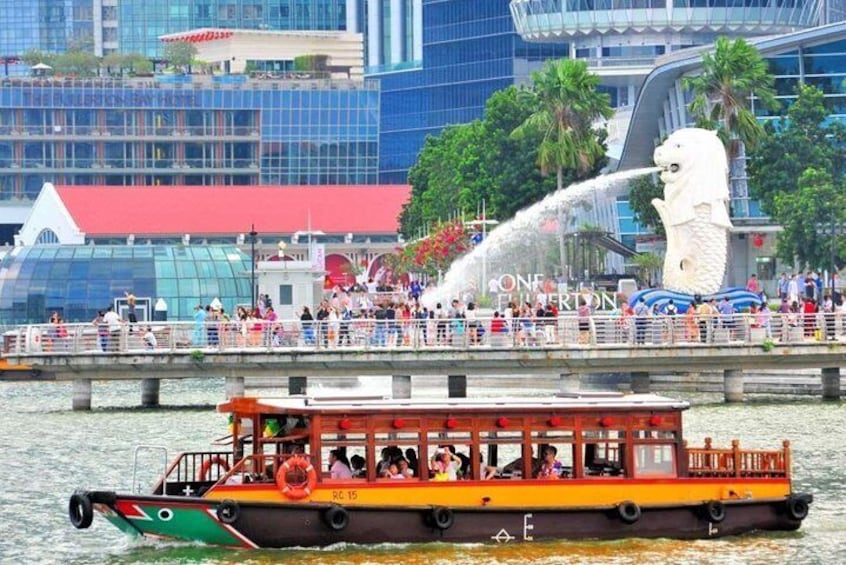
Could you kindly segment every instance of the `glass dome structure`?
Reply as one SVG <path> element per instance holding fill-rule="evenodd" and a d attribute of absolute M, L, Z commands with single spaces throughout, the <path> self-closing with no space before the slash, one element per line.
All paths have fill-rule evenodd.
<path fill-rule="evenodd" d="M 93 320 L 97 312 L 125 298 L 125 292 L 131 292 L 137 297 L 140 308 L 147 308 L 151 319 L 154 306 L 161 298 L 167 304 L 167 320 L 191 320 L 196 304 L 208 304 L 217 297 L 230 315 L 238 304 L 250 304 L 251 266 L 249 257 L 233 245 L 136 245 L 39 245 L 29 247 L 16 247 L 0 261 L 0 324 L 9 325 L 46 322 L 51 312 L 58 311 L 67 322 L 87 322 Z"/>

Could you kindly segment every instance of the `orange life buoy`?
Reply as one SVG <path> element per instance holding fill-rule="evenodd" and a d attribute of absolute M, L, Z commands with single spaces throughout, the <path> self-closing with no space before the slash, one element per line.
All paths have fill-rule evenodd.
<path fill-rule="evenodd" d="M 230 466 L 224 458 L 220 456 L 213 456 L 202 464 L 199 475 L 199 481 L 205 482 L 210 471 L 213 465 L 217 465 L 224 472 L 220 475 L 224 474 L 230 470 Z"/>
<path fill-rule="evenodd" d="M 291 499 L 298 500 L 308 497 L 313 491 L 317 483 L 317 471 L 306 457 L 295 455 L 285 461 L 281 466 L 276 475 L 276 482 L 281 490 L 282 494 Z M 289 475 L 299 470 L 305 474 L 305 480 L 299 481 L 289 481 Z"/>

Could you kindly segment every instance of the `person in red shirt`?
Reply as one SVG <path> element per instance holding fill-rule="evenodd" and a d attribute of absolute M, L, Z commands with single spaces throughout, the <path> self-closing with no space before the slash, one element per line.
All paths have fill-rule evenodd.
<path fill-rule="evenodd" d="M 491 320 L 490 330 L 492 334 L 503 333 L 507 332 L 507 327 L 504 319 L 500 315 L 498 311 L 495 311 L 492 321 Z"/>

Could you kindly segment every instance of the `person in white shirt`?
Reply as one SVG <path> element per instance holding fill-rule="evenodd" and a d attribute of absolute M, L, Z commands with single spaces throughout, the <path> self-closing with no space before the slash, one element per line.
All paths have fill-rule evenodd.
<path fill-rule="evenodd" d="M 109 306 L 103 317 L 103 323 L 107 326 L 109 334 L 107 349 L 111 351 L 117 351 L 119 343 L 119 335 L 123 321 L 119 315 L 115 312 L 113 307 Z"/>
<path fill-rule="evenodd" d="M 153 332 L 151 327 L 148 326 L 144 335 L 143 338 L 145 349 L 150 350 L 154 350 L 157 346 L 157 341 L 156 337 Z"/>

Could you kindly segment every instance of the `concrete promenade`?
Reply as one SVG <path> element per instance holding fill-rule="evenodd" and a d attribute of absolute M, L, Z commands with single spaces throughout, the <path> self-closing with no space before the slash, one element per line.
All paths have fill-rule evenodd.
<path fill-rule="evenodd" d="M 722 372 L 726 401 L 743 401 L 745 371 L 793 370 L 806 375 L 806 369 L 819 368 L 823 398 L 840 398 L 840 367 L 846 365 L 846 336 L 837 328 L 827 328 L 823 319 L 821 331 L 782 326 L 776 316 L 772 341 L 738 316 L 731 326 L 708 325 L 700 335 L 688 335 L 681 318 L 654 318 L 643 324 L 620 325 L 618 319 L 595 316 L 588 332 L 580 331 L 575 318 L 559 318 L 552 327 L 535 326 L 531 331 L 492 335 L 489 320 L 478 321 L 488 330 L 473 337 L 468 326 L 439 338 L 418 325 L 385 329 L 384 337 L 374 326 L 363 341 L 340 342 L 338 332 L 316 327 L 311 337 L 299 327 L 296 338 L 285 342 L 276 339 L 270 326 L 253 340 L 230 327 L 198 328 L 191 324 L 156 324 L 156 345 L 145 344 L 140 329 L 123 327 L 105 342 L 90 324 L 69 326 L 65 337 L 57 337 L 48 326 L 28 326 L 6 335 L 4 356 L 10 364 L 20 364 L 74 383 L 74 409 L 90 408 L 92 380 L 127 379 L 142 380 L 142 405 L 157 405 L 159 380 L 215 376 L 226 378 L 227 396 L 244 394 L 244 377 L 288 378 L 291 392 L 304 392 L 308 378 L 321 376 L 351 378 L 363 375 L 386 375 L 395 378 L 394 395 L 410 395 L 413 375 L 447 375 L 450 396 L 465 396 L 467 376 L 560 374 L 563 389 L 578 381 L 578 374 L 629 373 L 633 392 L 648 392 L 652 374 Z M 292 321 L 286 337 L 291 338 L 296 321 Z"/>

